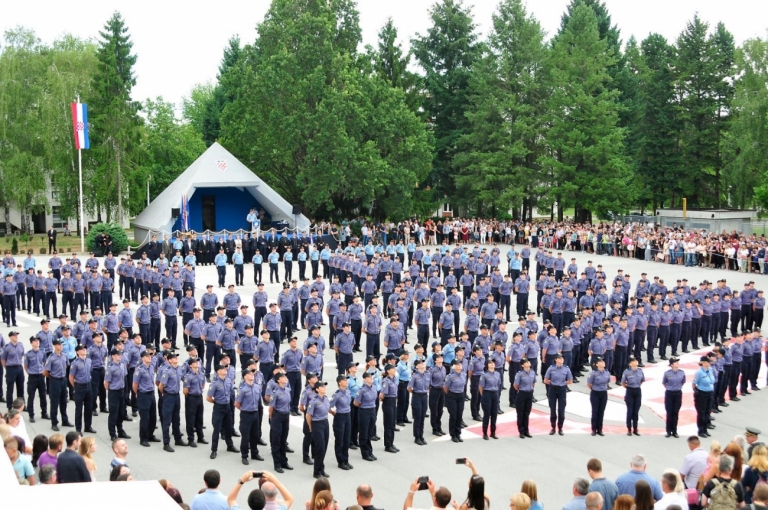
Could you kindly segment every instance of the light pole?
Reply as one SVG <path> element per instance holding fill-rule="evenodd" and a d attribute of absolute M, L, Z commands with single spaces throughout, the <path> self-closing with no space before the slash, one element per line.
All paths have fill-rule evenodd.
<path fill-rule="evenodd" d="M 151 175 L 150 173 L 147 177 L 147 206 L 151 205 L 150 204 L 150 187 Z"/>

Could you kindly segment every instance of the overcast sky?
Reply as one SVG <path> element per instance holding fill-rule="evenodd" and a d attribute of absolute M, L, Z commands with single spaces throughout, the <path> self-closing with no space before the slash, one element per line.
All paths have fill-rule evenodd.
<path fill-rule="evenodd" d="M 255 39 L 255 25 L 262 20 L 270 4 L 270 0 L 221 0 L 211 3 L 203 3 L 174 0 L 135 0 L 130 2 L 114 0 L 81 0 L 75 3 L 47 0 L 43 2 L 7 0 L 0 2 L 0 25 L 3 31 L 18 25 L 34 29 L 38 36 L 48 44 L 67 31 L 81 38 L 95 37 L 114 11 L 119 9 L 127 23 L 138 59 L 135 69 L 138 80 L 133 92 L 136 100 L 159 96 L 178 104 L 194 84 L 214 81 L 223 50 L 231 35 L 238 34 L 245 43 Z M 605 0 L 613 21 L 620 29 L 624 42 L 633 34 L 640 41 L 652 32 L 658 32 L 673 42 L 696 12 L 713 27 L 720 21 L 734 34 L 737 44 L 754 37 L 765 37 L 768 26 L 768 0 Z M 425 33 L 430 24 L 428 10 L 434 0 L 358 0 L 364 44 L 375 44 L 378 31 L 389 16 L 393 18 L 401 39 L 407 46 L 409 39 L 417 33 Z M 550 35 L 558 30 L 561 16 L 569 0 L 527 0 L 528 7 Z M 473 7 L 475 20 L 482 34 L 487 33 L 497 0 L 464 0 Z"/>

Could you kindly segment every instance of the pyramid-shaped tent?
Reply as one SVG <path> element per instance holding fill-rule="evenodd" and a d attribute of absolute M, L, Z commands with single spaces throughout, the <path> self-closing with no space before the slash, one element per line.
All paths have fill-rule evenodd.
<path fill-rule="evenodd" d="M 234 231 L 247 228 L 246 216 L 252 207 L 263 208 L 269 220 L 287 222 L 290 228 L 307 229 L 310 221 L 303 215 L 294 216 L 292 205 L 282 197 L 218 143 L 214 143 L 141 213 L 133 221 L 136 240 L 143 243 L 148 241 L 153 233 L 158 233 L 161 239 L 163 232 L 169 234 L 180 227 L 177 210 L 181 208 L 182 198 L 186 194 L 189 213 L 189 228 L 199 233 L 206 231 Z M 261 227 L 268 228 L 269 224 Z"/>

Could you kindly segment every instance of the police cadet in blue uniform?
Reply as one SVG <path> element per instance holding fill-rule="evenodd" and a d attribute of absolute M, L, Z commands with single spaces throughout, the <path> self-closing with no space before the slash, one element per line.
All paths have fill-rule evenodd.
<path fill-rule="evenodd" d="M 188 446 L 189 444 L 183 440 L 180 425 L 180 392 L 183 378 L 182 369 L 179 365 L 177 353 L 172 352 L 168 354 L 167 359 L 169 366 L 164 369 L 158 385 L 158 390 L 163 397 L 162 414 L 163 418 L 161 423 L 163 436 L 164 450 L 171 453 L 175 450 L 170 446 L 170 438 L 171 426 L 176 446 Z"/>
<path fill-rule="evenodd" d="M 74 426 L 69 422 L 67 414 L 67 403 L 68 383 L 66 379 L 67 368 L 69 364 L 68 357 L 63 352 L 61 339 L 55 338 L 52 342 L 53 348 L 53 352 L 46 361 L 44 371 L 44 375 L 49 378 L 49 392 L 51 407 L 51 418 L 52 430 L 59 431 L 58 423 L 58 413 L 61 412 L 62 425 L 66 427 Z"/>
<path fill-rule="evenodd" d="M 427 445 L 424 436 L 424 424 L 427 413 L 428 405 L 428 394 L 430 387 L 430 376 L 426 371 L 426 366 L 423 359 L 416 359 L 413 364 L 414 372 L 408 382 L 407 391 L 411 393 L 412 399 L 413 431 L 414 441 L 417 445 Z"/>
<path fill-rule="evenodd" d="M 305 417 L 306 423 L 308 424 L 312 440 L 312 447 L 314 459 L 314 478 L 329 477 L 324 468 L 324 461 L 330 436 L 330 431 L 328 421 L 328 414 L 335 414 L 335 411 L 331 409 L 331 404 L 326 395 L 327 387 L 327 382 L 318 381 L 314 383 L 314 390 L 317 396 L 309 402 Z"/>
<path fill-rule="evenodd" d="M 225 285 L 227 258 L 223 247 L 219 249 L 219 252 L 214 259 L 214 264 L 216 267 L 218 275 L 218 284 L 219 288 L 223 288 Z"/>
<path fill-rule="evenodd" d="M 461 435 L 461 424 L 463 420 L 464 401 L 467 376 L 463 369 L 462 361 L 455 359 L 451 363 L 451 371 L 445 379 L 443 387 L 446 394 L 446 405 L 449 415 L 449 432 L 453 442 L 463 442 Z"/>
<path fill-rule="evenodd" d="M 626 423 L 628 432 L 628 436 L 634 435 L 639 436 L 640 434 L 638 430 L 639 412 L 642 398 L 641 386 L 645 379 L 644 374 L 642 369 L 638 367 L 639 361 L 634 356 L 630 356 L 629 361 L 629 367 L 623 373 L 621 377 L 621 384 L 626 390 L 625 397 L 625 401 L 627 409 Z"/>
<path fill-rule="evenodd" d="M 269 405 L 270 439 L 270 443 L 275 472 L 283 473 L 285 469 L 291 470 L 294 468 L 288 464 L 287 453 L 287 442 L 289 431 L 289 422 L 291 406 L 291 395 L 287 388 L 287 379 L 284 373 L 279 373 L 275 376 L 277 385 L 270 398 Z"/>
<path fill-rule="evenodd" d="M 40 339 L 34 336 L 29 338 L 31 349 L 23 355 L 23 366 L 28 375 L 27 388 L 27 392 L 28 398 L 26 404 L 26 409 L 29 415 L 29 422 L 35 423 L 35 410 L 34 405 L 35 399 L 35 395 L 38 394 L 40 399 L 40 405 L 43 419 L 49 419 L 45 382 L 43 372 L 45 361 L 45 353 L 40 348 Z"/>
<path fill-rule="evenodd" d="M 674 357 L 669 360 L 670 369 L 665 372 L 662 379 L 662 383 L 665 388 L 666 431 L 665 437 L 675 436 L 675 439 L 679 437 L 677 431 L 679 413 L 682 403 L 682 389 L 686 381 L 686 374 L 681 370 L 679 370 L 679 359 Z"/>
<path fill-rule="evenodd" d="M 203 401 L 203 393 L 206 381 L 205 376 L 200 368 L 201 358 L 197 357 L 190 357 L 187 361 L 188 368 L 183 378 L 183 392 L 185 396 L 185 419 L 187 438 L 190 447 L 197 447 L 197 443 L 203 444 L 208 444 L 204 437 L 203 428 L 203 416 L 204 412 Z M 195 440 L 195 433 L 197 437 L 197 442 Z"/>
<path fill-rule="evenodd" d="M 12 330 L 9 334 L 10 342 L 4 346 L 0 352 L 0 360 L 5 371 L 6 393 L 5 397 L 7 405 L 10 408 L 14 398 L 13 395 L 15 389 L 17 398 L 23 398 L 24 380 L 24 371 L 23 367 L 24 353 L 24 347 L 18 340 L 18 332 Z"/>
<path fill-rule="evenodd" d="M 446 375 L 446 367 L 443 366 L 443 355 L 440 351 L 433 355 L 432 362 L 428 369 L 429 375 L 429 411 L 430 423 L 432 430 L 432 434 L 436 436 L 441 436 L 445 435 L 442 429 L 441 421 L 442 417 L 445 399 L 445 394 L 443 386 Z M 433 348 L 439 345 L 439 342 L 433 342 Z"/>
<path fill-rule="evenodd" d="M 367 461 L 374 461 L 378 459 L 373 455 L 371 440 L 375 429 L 376 411 L 377 391 L 373 384 L 373 373 L 366 371 L 362 374 L 363 382 L 354 400 L 354 405 L 359 408 L 359 442 L 362 458 Z"/>
<path fill-rule="evenodd" d="M 239 388 L 235 402 L 235 406 L 240 412 L 239 430 L 241 435 L 240 450 L 243 465 L 249 465 L 249 452 L 251 459 L 261 461 L 265 460 L 259 454 L 258 450 L 259 434 L 259 409 L 264 381 L 262 374 L 258 372 L 254 362 L 242 371 L 243 380 Z"/>
<path fill-rule="evenodd" d="M 352 395 L 349 386 L 349 380 L 346 375 L 339 375 L 336 379 L 338 388 L 330 400 L 330 407 L 335 410 L 333 424 L 335 456 L 340 469 L 345 470 L 349 470 L 353 468 L 349 463 L 349 450 L 351 443 L 352 422 L 351 424 Z"/>
<path fill-rule="evenodd" d="M 382 386 L 379 398 L 382 403 L 383 414 L 384 438 L 385 451 L 391 453 L 396 453 L 400 450 L 394 446 L 394 438 L 396 429 L 397 399 L 399 383 L 396 373 L 397 367 L 393 364 L 394 359 L 384 367 L 385 376 L 382 380 Z"/>
<path fill-rule="evenodd" d="M 104 387 L 105 361 L 109 355 L 106 347 L 103 343 L 103 337 L 100 331 L 94 330 L 96 322 L 90 322 L 96 320 L 90 319 L 89 324 L 95 324 L 84 333 L 86 338 L 90 337 L 91 344 L 87 349 L 87 356 L 91 361 L 91 384 L 93 396 L 93 402 L 92 407 L 94 416 L 98 415 L 97 408 L 104 413 L 108 413 L 107 402 L 107 393 L 105 385 Z"/>
<path fill-rule="evenodd" d="M 609 371 L 605 370 L 605 362 L 602 357 L 597 356 L 593 365 L 593 369 L 590 373 L 587 380 L 587 387 L 590 391 L 590 400 L 592 413 L 591 418 L 592 436 L 598 435 L 603 436 L 603 420 L 608 398 L 607 391 L 611 376 Z"/>
<path fill-rule="evenodd" d="M 207 401 L 213 404 L 213 410 L 212 421 L 213 427 L 210 458 L 214 460 L 217 456 L 219 437 L 221 435 L 226 443 L 228 452 L 239 452 L 239 450 L 234 446 L 230 432 L 233 427 L 231 415 L 229 407 L 233 383 L 228 376 L 229 367 L 225 365 L 216 365 L 216 378 L 212 381 L 207 394 Z"/>
<path fill-rule="evenodd" d="M 106 367 L 104 378 L 104 386 L 107 390 L 109 407 L 108 428 L 109 435 L 112 442 L 118 438 L 130 439 L 123 428 L 123 411 L 125 407 L 125 393 L 124 388 L 127 375 L 127 368 L 121 361 L 122 351 L 114 347 L 110 352 L 110 359 Z"/>
<path fill-rule="evenodd" d="M 550 412 L 550 420 L 551 428 L 550 435 L 554 435 L 556 425 L 558 430 L 558 435 L 564 435 L 562 427 L 565 419 L 565 414 L 567 386 L 573 383 L 573 378 L 569 367 L 564 365 L 564 359 L 562 355 L 558 353 L 555 358 L 555 364 L 549 367 L 546 372 L 544 378 L 544 383 L 549 386 L 548 397 Z"/>
<path fill-rule="evenodd" d="M 86 348 L 82 345 L 78 345 L 75 350 L 77 357 L 71 365 L 69 379 L 70 385 L 74 386 L 74 399 L 76 407 L 75 416 L 75 427 L 78 433 L 83 433 L 83 414 L 85 414 L 85 432 L 92 433 L 97 433 L 92 427 L 93 405 L 93 395 L 91 381 L 91 368 L 92 364 L 91 360 L 87 358 Z"/>
<path fill-rule="evenodd" d="M 495 370 L 495 360 L 489 359 L 485 364 L 486 371 L 481 376 L 479 383 L 479 390 L 483 412 L 482 420 L 483 434 L 483 439 L 488 441 L 488 427 L 490 422 L 490 436 L 494 439 L 499 439 L 496 435 L 496 425 L 498 413 L 499 401 L 499 395 L 502 383 L 502 378 L 500 373 Z"/>
<path fill-rule="evenodd" d="M 137 396 L 137 400 L 140 419 L 139 427 L 140 433 L 140 444 L 145 447 L 150 447 L 149 442 L 161 442 L 154 434 L 156 428 L 157 416 L 157 408 L 155 394 L 155 386 L 153 374 L 152 361 L 152 356 L 150 352 L 145 350 L 141 354 L 141 362 L 137 367 L 134 373 L 132 386 L 133 391 Z"/>
<path fill-rule="evenodd" d="M 337 360 L 338 376 L 344 375 L 344 374 L 348 366 L 352 361 L 355 338 L 351 331 L 351 322 L 344 322 L 342 331 L 336 334 L 334 349 L 337 354 Z"/>

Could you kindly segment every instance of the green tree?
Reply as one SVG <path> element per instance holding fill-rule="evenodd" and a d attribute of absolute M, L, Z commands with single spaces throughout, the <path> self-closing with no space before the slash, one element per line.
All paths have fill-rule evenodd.
<path fill-rule="evenodd" d="M 291 202 L 301 202 L 307 210 L 322 217 L 344 214 L 372 213 L 380 217 L 400 217 L 410 213 L 414 186 L 426 171 L 430 157 L 424 126 L 406 105 L 404 92 L 374 74 L 370 56 L 357 54 L 357 47 L 361 37 L 357 12 L 352 1 L 344 0 L 329 3 L 319 0 L 274 0 L 263 22 L 257 27 L 258 37 L 254 45 L 245 47 L 241 64 L 234 67 L 224 83 L 233 91 L 234 100 L 225 107 L 221 125 L 222 143 L 263 179 Z"/>
<path fill-rule="evenodd" d="M 678 106 L 675 90 L 675 79 L 674 70 L 675 50 L 664 37 L 658 34 L 650 34 L 641 44 L 640 93 L 642 110 L 637 132 L 638 136 L 635 168 L 642 200 L 651 202 L 654 211 L 668 201 L 674 204 L 676 199 L 688 191 L 687 186 L 695 186 L 695 182 L 689 182 L 685 177 L 680 159 L 679 144 L 679 135 L 680 125 L 677 114 Z"/>
<path fill-rule="evenodd" d="M 678 92 L 680 104 L 680 118 L 683 123 L 681 137 L 682 160 L 687 170 L 688 179 L 696 183 L 688 204 L 700 206 L 719 206 L 721 202 L 721 170 L 723 165 L 720 150 L 721 134 L 727 129 L 729 104 L 732 94 L 732 85 L 725 81 L 733 78 L 733 62 L 735 51 L 732 37 L 720 23 L 714 34 L 708 36 L 709 26 L 696 15 L 677 39 L 678 58 L 676 63 Z"/>
<path fill-rule="evenodd" d="M 145 186 L 148 178 L 150 186 L 150 201 L 163 191 L 193 162 L 205 151 L 206 147 L 202 139 L 191 123 L 181 123 L 175 117 L 175 104 L 163 101 L 161 96 L 155 100 L 147 99 L 144 104 L 142 109 L 146 117 L 146 127 L 143 142 L 146 156 L 141 172 L 137 172 L 137 188 Z"/>
<path fill-rule="evenodd" d="M 616 58 L 599 35 L 595 13 L 588 6 L 578 5 L 574 9 L 563 32 L 556 38 L 550 55 L 551 93 L 548 105 L 548 121 L 547 142 L 550 150 L 540 161 L 554 173 L 551 192 L 558 202 L 558 214 L 561 220 L 564 207 L 574 206 L 576 221 L 591 221 L 593 211 L 601 215 L 608 212 L 625 210 L 634 197 L 629 170 L 624 157 L 623 129 L 618 126 L 618 91 L 609 88 L 610 76 L 607 70 Z"/>
<path fill-rule="evenodd" d="M 541 184 L 541 168 L 537 160 L 541 155 L 547 90 L 545 79 L 546 48 L 544 42 L 544 32 L 538 21 L 527 13 L 521 0 L 502 0 L 492 18 L 493 27 L 487 42 L 488 52 L 476 66 L 470 80 L 469 95 L 470 105 L 466 114 L 471 130 L 461 138 L 462 151 L 454 160 L 462 169 L 456 181 L 460 189 L 469 189 L 477 200 L 478 214 L 484 205 L 490 206 L 492 214 L 496 206 L 521 210 L 523 218 L 530 217 L 536 188 Z"/>
<path fill-rule="evenodd" d="M 208 104 L 212 101 L 215 88 L 209 81 L 208 83 L 195 85 L 192 89 L 189 96 L 182 98 L 182 118 L 190 124 L 197 133 L 199 133 L 202 140 L 203 127 L 208 110 Z"/>
<path fill-rule="evenodd" d="M 768 43 L 764 39 L 756 38 L 745 41 L 737 53 L 737 69 L 739 78 L 736 82 L 732 108 L 733 117 L 729 131 L 723 143 L 727 164 L 724 170 L 725 182 L 734 205 L 741 208 L 750 207 L 755 199 L 762 209 L 768 209 L 768 164 L 765 155 L 768 150 Z"/>
<path fill-rule="evenodd" d="M 404 53 L 401 44 L 397 42 L 398 32 L 391 17 L 378 33 L 378 49 L 373 55 L 374 67 L 377 75 L 393 87 L 402 89 L 406 93 L 407 103 L 411 110 L 418 113 L 422 100 L 421 88 L 422 84 L 419 75 L 408 70 L 411 58 L 410 53 Z"/>
<path fill-rule="evenodd" d="M 89 99 L 89 115 L 93 172 L 87 180 L 89 184 L 90 210 L 96 210 L 100 218 L 102 209 L 106 212 L 107 223 L 111 221 L 116 206 L 116 222 L 121 223 L 126 219 L 123 201 L 127 197 L 132 175 L 139 167 L 140 153 L 141 121 L 138 115 L 140 105 L 132 100 L 131 92 L 136 80 L 133 68 L 137 59 L 136 55 L 131 53 L 133 44 L 124 21 L 119 12 L 115 12 L 100 33 L 101 40 L 97 52 L 98 65 L 93 80 L 91 95 Z"/>
<path fill-rule="evenodd" d="M 229 41 L 224 53 L 217 77 L 217 84 L 213 89 L 210 97 L 206 99 L 205 94 L 199 95 L 200 110 L 196 119 L 201 124 L 202 137 L 208 147 L 218 140 L 221 134 L 221 118 L 226 106 L 234 101 L 234 93 L 229 84 L 229 73 L 237 66 L 244 54 L 243 50 L 240 45 L 240 36 L 233 36 Z"/>
<path fill-rule="evenodd" d="M 459 202 L 465 202 L 466 193 L 456 188 L 454 176 L 457 169 L 453 160 L 458 150 L 458 142 L 461 136 L 469 132 L 469 121 L 466 115 L 469 104 L 468 94 L 470 77 L 476 63 L 482 55 L 482 48 L 477 39 L 471 8 L 464 5 L 463 0 L 438 0 L 429 11 L 432 24 L 425 35 L 417 34 L 412 41 L 413 54 L 424 72 L 426 96 L 423 107 L 427 117 L 427 122 L 433 133 L 435 149 L 432 170 L 427 183 L 437 190 L 438 194 Z"/>

